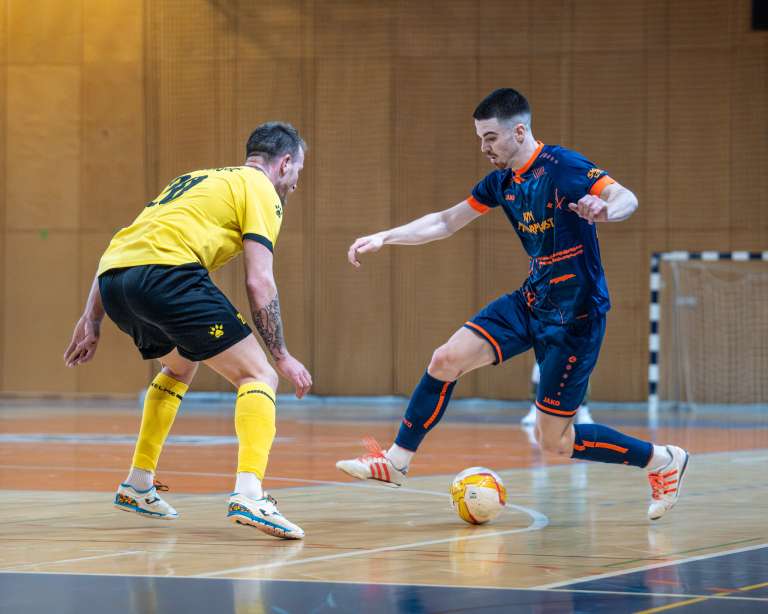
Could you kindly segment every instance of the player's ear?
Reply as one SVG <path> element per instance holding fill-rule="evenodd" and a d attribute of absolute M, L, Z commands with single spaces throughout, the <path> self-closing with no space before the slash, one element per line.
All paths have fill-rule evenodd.
<path fill-rule="evenodd" d="M 292 156 L 289 154 L 285 154 L 281 159 L 279 168 L 281 177 L 282 176 L 288 173 L 288 167 L 292 160 Z"/>

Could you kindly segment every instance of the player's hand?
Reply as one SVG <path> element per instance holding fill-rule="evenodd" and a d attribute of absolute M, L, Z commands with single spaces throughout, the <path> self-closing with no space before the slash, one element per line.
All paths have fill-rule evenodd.
<path fill-rule="evenodd" d="M 84 316 L 77 323 L 73 333 L 71 341 L 64 354 L 64 361 L 67 367 L 73 367 L 91 360 L 96 351 L 100 336 L 100 329 L 101 321 L 89 319 Z"/>
<path fill-rule="evenodd" d="M 358 259 L 359 255 L 367 253 L 373 253 L 379 251 L 384 244 L 383 237 L 379 234 L 375 234 L 369 236 L 358 238 L 350 247 L 348 251 L 348 259 L 351 264 L 358 268 L 362 265 L 361 264 Z"/>
<path fill-rule="evenodd" d="M 277 371 L 281 376 L 289 381 L 294 385 L 296 398 L 302 399 L 309 390 L 313 384 L 311 375 L 301 362 L 298 361 L 289 354 L 275 361 Z"/>
<path fill-rule="evenodd" d="M 580 217 L 586 220 L 591 224 L 595 222 L 604 222 L 608 221 L 608 203 L 597 196 L 589 195 L 585 195 L 576 203 L 569 203 L 569 209 L 573 211 Z"/>

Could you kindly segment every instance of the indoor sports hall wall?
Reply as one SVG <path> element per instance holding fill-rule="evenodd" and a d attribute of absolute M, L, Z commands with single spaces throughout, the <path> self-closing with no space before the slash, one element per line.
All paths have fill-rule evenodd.
<path fill-rule="evenodd" d="M 0 0 L 3 123 L 0 205 L 4 220 L 2 386 L 3 391 L 133 392 L 145 384 L 149 370 L 109 324 L 96 362 L 76 372 L 63 369 L 59 359 L 82 303 L 98 254 L 115 228 L 127 223 L 168 180 L 186 170 L 242 162 L 244 140 L 255 125 L 268 119 L 288 119 L 300 129 L 311 147 L 299 190 L 290 200 L 275 254 L 289 348 L 312 369 L 318 394 L 408 394 L 437 346 L 484 302 L 519 285 L 528 262 L 503 214 L 491 213 L 446 242 L 421 247 L 391 248 L 366 260 L 358 272 L 345 262 L 346 247 L 357 237 L 458 202 L 490 168 L 480 155 L 471 115 L 476 103 L 494 87 L 514 86 L 530 97 L 536 138 L 578 149 L 638 194 L 642 206 L 630 222 L 600 227 L 601 245 L 614 305 L 601 360 L 593 379 L 593 397 L 604 400 L 642 400 L 646 392 L 649 253 L 671 249 L 765 249 L 768 244 L 768 140 L 768 34 L 749 31 L 749 2 L 596 0 L 576 2 L 306 0 L 302 1 L 148 0 L 144 2 Z M 456 391 L 463 396 L 525 398 L 531 357 L 468 376 Z M 239 262 L 216 274 L 222 289 L 247 311 Z M 227 389 L 226 383 L 202 371 L 196 389 Z"/>
<path fill-rule="evenodd" d="M 40 392 L 51 393 L 135 391 L 145 383 L 150 368 L 134 358 L 130 342 L 111 325 L 106 326 L 99 359 L 84 369 L 68 370 L 63 366 L 62 355 L 92 279 L 99 254 L 115 230 L 129 222 L 145 200 L 146 182 L 144 99 L 143 5 L 141 1 L 91 0 L 0 0 L 0 224 L 2 228 L 2 248 L 0 252 L 2 339 L 0 355 L 0 384 L 4 392 Z"/>

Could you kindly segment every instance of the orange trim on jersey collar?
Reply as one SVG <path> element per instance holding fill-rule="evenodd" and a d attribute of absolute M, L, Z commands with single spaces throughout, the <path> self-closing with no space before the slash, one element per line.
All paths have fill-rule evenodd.
<path fill-rule="evenodd" d="M 524 174 L 531 166 L 539 155 L 544 146 L 544 142 L 537 141 L 538 146 L 526 163 L 522 167 L 518 169 L 512 169 L 513 173 L 517 176 Z"/>

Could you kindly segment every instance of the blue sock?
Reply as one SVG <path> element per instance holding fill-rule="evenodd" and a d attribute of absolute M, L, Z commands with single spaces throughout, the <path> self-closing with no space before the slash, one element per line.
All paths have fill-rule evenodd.
<path fill-rule="evenodd" d="M 396 445 L 411 451 L 416 451 L 421 442 L 426 435 L 440 420 L 450 399 L 452 391 L 456 382 L 444 382 L 434 378 L 426 371 L 413 393 L 395 441 Z"/>
<path fill-rule="evenodd" d="M 574 450 L 571 458 L 575 458 L 599 462 L 631 465 L 639 467 L 645 467 L 651 459 L 653 452 L 653 444 L 624 434 L 609 427 L 598 424 L 574 425 L 575 433 Z"/>

